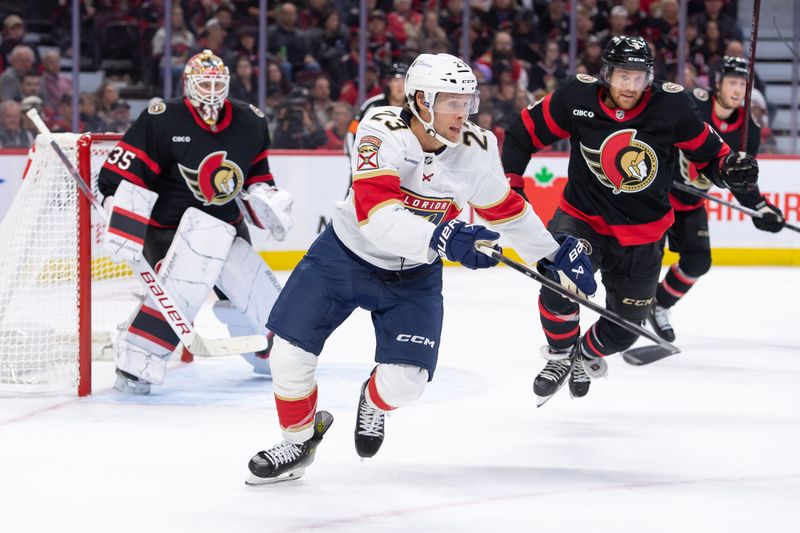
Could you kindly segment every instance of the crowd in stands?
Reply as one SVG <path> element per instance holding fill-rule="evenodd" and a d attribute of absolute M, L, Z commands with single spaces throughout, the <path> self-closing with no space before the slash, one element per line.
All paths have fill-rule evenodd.
<path fill-rule="evenodd" d="M 80 93 L 80 127 L 82 131 L 125 131 L 131 121 L 130 105 L 119 95 L 141 98 L 162 97 L 164 69 L 169 65 L 176 96 L 181 93 L 181 72 L 188 57 L 203 49 L 212 49 L 231 68 L 231 96 L 257 105 L 258 54 L 257 37 L 258 0 L 173 0 L 171 55 L 165 58 L 164 0 L 82 0 L 81 5 L 81 69 L 105 71 L 106 80 L 96 92 Z M 358 114 L 358 89 L 359 3 L 355 0 L 305 0 L 297 2 L 268 2 L 267 105 L 275 148 L 342 149 L 348 123 Z M 469 30 L 469 60 L 480 82 L 481 102 L 477 123 L 502 137 L 503 130 L 521 109 L 553 89 L 567 75 L 570 33 L 569 2 L 562 0 L 472 0 Z M 22 114 L 32 106 L 39 108 L 54 131 L 71 131 L 71 81 L 64 75 L 60 49 L 71 55 L 69 2 L 58 0 L 31 0 L 38 5 L 54 3 L 36 42 L 54 46 L 41 55 L 26 36 L 28 22 L 17 13 L 2 13 L 0 55 L 0 147 L 28 147 L 33 127 Z M 461 57 L 464 0 L 367 0 L 366 98 L 386 91 L 389 71 L 398 63 L 410 64 L 419 53 L 449 52 Z M 648 41 L 656 57 L 656 78 L 677 81 L 679 0 L 577 0 L 576 33 L 578 46 L 577 73 L 600 74 L 602 48 L 615 35 L 641 35 Z M 684 85 L 690 88 L 711 86 L 714 67 L 723 55 L 744 55 L 742 31 L 735 22 L 736 0 L 689 0 Z M 753 100 L 754 112 L 764 116 L 767 105 L 759 92 Z"/>

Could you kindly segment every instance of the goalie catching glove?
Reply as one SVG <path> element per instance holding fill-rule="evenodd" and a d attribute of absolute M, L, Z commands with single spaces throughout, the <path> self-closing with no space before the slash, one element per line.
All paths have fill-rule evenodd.
<path fill-rule="evenodd" d="M 593 295 L 597 289 L 591 262 L 581 241 L 572 236 L 564 234 L 554 235 L 555 240 L 560 244 L 560 248 L 555 252 L 552 260 L 545 258 L 539 262 L 539 269 L 541 273 L 556 281 L 573 293 L 584 297 Z"/>
<path fill-rule="evenodd" d="M 138 186 L 128 181 L 123 180 L 118 187 L 114 196 L 105 197 L 103 203 L 108 215 L 108 223 L 103 238 L 103 246 L 110 254 L 110 260 L 116 263 L 129 262 L 137 262 L 142 259 L 144 239 L 150 220 L 150 215 L 158 197 L 156 193 Z"/>
<path fill-rule="evenodd" d="M 278 189 L 264 183 L 255 183 L 248 188 L 248 195 L 244 200 L 253 222 L 260 228 L 270 230 L 277 241 L 283 241 L 292 226 L 291 208 L 293 203 L 293 196 L 287 191 Z"/>

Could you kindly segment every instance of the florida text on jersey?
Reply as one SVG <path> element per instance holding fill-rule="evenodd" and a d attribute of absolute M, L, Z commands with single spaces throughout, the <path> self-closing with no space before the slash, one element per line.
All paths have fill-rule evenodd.
<path fill-rule="evenodd" d="M 582 74 L 568 80 L 555 91 L 521 112 L 521 119 L 514 122 L 507 132 L 503 155 L 503 164 L 511 184 L 519 183 L 532 154 L 559 139 L 571 138 L 571 150 L 568 171 L 569 179 L 559 206 L 565 212 L 590 224 L 597 233 L 613 237 L 622 245 L 636 245 L 658 241 L 675 219 L 667 196 L 672 182 L 672 169 L 680 148 L 700 169 L 729 153 L 730 149 L 697 114 L 689 96 L 679 84 L 657 81 L 645 90 L 639 103 L 630 110 L 613 109 L 604 104 L 604 88 L 596 78 Z"/>
<path fill-rule="evenodd" d="M 720 119 L 715 112 L 715 107 L 719 105 L 715 92 L 696 87 L 691 93 L 694 102 L 702 119 L 709 123 L 727 145 L 735 149 L 741 146 L 741 132 L 744 120 L 744 112 L 742 107 L 735 109 L 727 119 Z M 684 154 L 680 151 L 677 169 L 673 171 L 674 180 L 691 185 L 701 190 L 708 190 L 713 185 L 710 180 L 697 171 L 696 166 L 688 160 Z M 672 205 L 675 210 L 683 211 L 695 209 L 703 205 L 704 200 L 696 195 L 673 188 L 669 193 Z M 759 150 L 761 129 L 751 115 L 745 152 L 755 156 Z"/>
<path fill-rule="evenodd" d="M 180 98 L 153 104 L 143 112 L 109 156 L 102 168 L 99 179 L 100 192 L 105 196 L 113 195 L 122 179 L 160 194 L 153 210 L 151 225 L 170 228 L 177 227 L 182 215 L 188 207 L 196 207 L 226 222 L 236 222 L 242 217 L 233 200 L 241 189 L 258 182 L 273 183 L 268 164 L 269 135 L 265 115 L 254 106 L 235 100 L 226 100 L 218 124 L 208 125 L 200 118 L 195 109 L 186 99 Z"/>
<path fill-rule="evenodd" d="M 452 148 L 443 148 L 434 153 L 425 153 L 410 127 L 412 114 L 399 107 L 386 106 L 370 109 L 362 119 L 356 132 L 355 151 L 351 158 L 353 184 L 347 199 L 338 203 L 333 219 L 334 231 L 343 244 L 362 259 L 382 269 L 396 271 L 436 261 L 438 257 L 429 246 L 435 225 L 455 218 L 465 206 L 472 205 L 478 214 L 513 241 L 522 257 L 533 262 L 559 248 L 527 203 L 511 190 L 503 174 L 495 136 L 467 121 L 463 127 L 461 144 Z"/>

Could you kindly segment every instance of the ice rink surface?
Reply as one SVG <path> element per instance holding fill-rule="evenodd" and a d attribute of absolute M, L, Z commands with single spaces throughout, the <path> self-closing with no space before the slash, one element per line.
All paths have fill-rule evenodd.
<path fill-rule="evenodd" d="M 249 457 L 280 440 L 270 381 L 254 376 L 240 357 L 205 359 L 190 365 L 174 364 L 164 385 L 147 398 L 126 398 L 111 392 L 113 364 L 96 363 L 93 397 L 0 398 L 0 532 L 278 532 L 303 531 L 386 532 L 436 531 L 475 532 L 800 532 L 800 268 L 714 268 L 672 312 L 681 354 L 646 367 L 632 367 L 613 356 L 608 377 L 594 383 L 587 398 L 572 400 L 566 388 L 539 410 L 530 383 L 545 362 L 537 356 L 544 337 L 538 324 L 536 283 L 505 267 L 477 272 L 448 267 L 445 276 L 445 322 L 437 374 L 420 401 L 390 414 L 384 446 L 375 458 L 362 462 L 354 452 L 353 435 L 359 388 L 373 366 L 374 342 L 368 313 L 358 312 L 331 337 L 318 367 L 319 405 L 336 417 L 311 466 L 301 480 L 254 488 L 244 486 Z M 584 329 L 595 318 L 584 312 Z"/>

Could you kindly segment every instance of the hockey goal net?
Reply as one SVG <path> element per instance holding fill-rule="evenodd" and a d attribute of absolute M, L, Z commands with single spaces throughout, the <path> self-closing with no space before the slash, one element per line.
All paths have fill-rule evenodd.
<path fill-rule="evenodd" d="M 119 324 L 124 323 L 135 307 L 138 288 L 128 266 L 111 263 L 99 243 L 104 229 L 53 149 L 39 136 L 36 141 L 22 185 L 0 225 L 0 393 L 11 394 L 66 392 L 77 387 L 79 396 L 91 393 L 91 358 L 111 357 L 111 347 Z M 64 134 L 53 135 L 60 147 L 99 197 L 96 182 L 102 164 L 122 136 L 111 134 Z"/>

